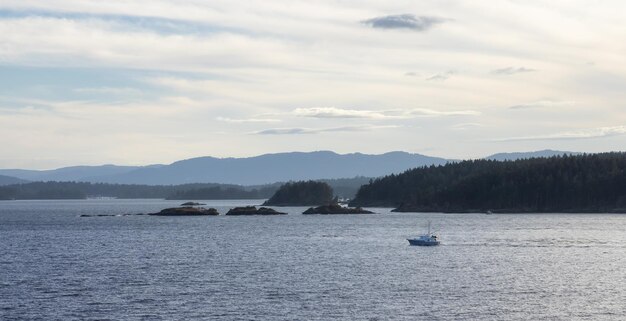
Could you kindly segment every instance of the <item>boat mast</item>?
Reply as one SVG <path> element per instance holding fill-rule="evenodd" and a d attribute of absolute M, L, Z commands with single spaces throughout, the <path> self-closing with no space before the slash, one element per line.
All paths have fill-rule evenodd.
<path fill-rule="evenodd" d="M 428 234 L 430 237 L 431 233 L 431 221 L 428 221 Z"/>

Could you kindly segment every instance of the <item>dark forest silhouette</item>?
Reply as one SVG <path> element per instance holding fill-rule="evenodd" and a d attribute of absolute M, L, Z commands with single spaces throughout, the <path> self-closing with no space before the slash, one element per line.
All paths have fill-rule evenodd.
<path fill-rule="evenodd" d="M 558 156 L 547 158 L 535 158 L 512 161 L 470 160 L 438 166 L 416 168 L 397 175 L 391 175 L 376 179 L 361 187 L 351 205 L 356 206 L 374 206 L 397 207 L 398 211 L 418 212 L 423 211 L 461 212 L 476 211 L 527 212 L 582 212 L 623 211 L 626 207 L 626 153 L 602 153 L 571 156 Z"/>

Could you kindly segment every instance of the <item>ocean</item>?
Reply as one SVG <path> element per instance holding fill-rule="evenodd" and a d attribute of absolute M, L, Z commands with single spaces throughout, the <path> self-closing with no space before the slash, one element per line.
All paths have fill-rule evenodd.
<path fill-rule="evenodd" d="M 163 208 L 179 205 L 183 201 L 102 199 L 69 201 L 0 201 L 0 320 L 624 320 L 626 316 L 626 214 L 492 214 L 391 213 L 389 209 L 372 209 L 380 215 L 300 215 L 304 207 L 277 208 L 290 214 L 278 216 L 158 217 L 136 216 L 79 217 L 82 214 L 118 214 L 155 212 Z M 424 232 L 430 220 L 443 243 L 436 247 L 410 247 L 405 239 Z M 202 201 L 224 213 L 233 206 L 261 204 L 259 200 Z"/>

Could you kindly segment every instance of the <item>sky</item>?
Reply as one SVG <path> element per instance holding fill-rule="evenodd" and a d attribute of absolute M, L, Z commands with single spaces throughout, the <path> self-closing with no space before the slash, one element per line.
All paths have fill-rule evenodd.
<path fill-rule="evenodd" d="M 483 157 L 494 153 L 548 149 L 588 152 L 624 150 L 626 138 L 626 1 L 534 0 L 464 1 L 445 0 L 357 1 L 115 0 L 2 0 L 0 10 L 0 168 L 48 169 L 72 165 L 141 165 L 164 163 L 200 156 L 243 157 L 276 152 L 330 150 L 340 153 L 358 152 L 372 154 L 401 151 L 458 159 Z"/>

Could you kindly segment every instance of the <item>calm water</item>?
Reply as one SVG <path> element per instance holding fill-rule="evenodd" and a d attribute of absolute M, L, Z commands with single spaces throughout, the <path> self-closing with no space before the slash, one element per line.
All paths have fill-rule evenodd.
<path fill-rule="evenodd" d="M 118 214 L 156 211 L 181 202 L 154 200 L 89 200 L 85 201 L 0 201 L 0 320 L 11 320 L 337 320 L 624 320 L 626 313 L 626 215 L 572 215 L 390 214 L 388 210 L 376 209 L 381 215 L 305 216 L 299 214 L 304 208 L 286 208 L 290 215 L 269 217 L 158 217 L 138 216 L 79 218 L 79 214 Z M 443 243 L 440 247 L 410 247 L 405 239 L 422 231 L 430 219 L 439 230 Z M 231 206 L 259 203 L 255 201 L 207 201 L 223 213 Z"/>

